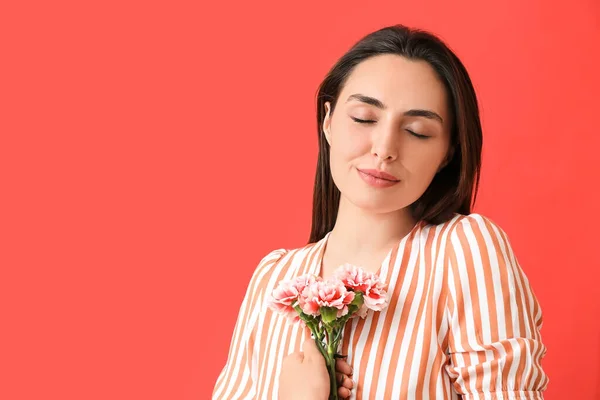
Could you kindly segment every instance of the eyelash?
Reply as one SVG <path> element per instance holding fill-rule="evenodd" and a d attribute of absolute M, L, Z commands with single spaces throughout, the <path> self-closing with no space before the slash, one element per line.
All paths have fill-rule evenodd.
<path fill-rule="evenodd" d="M 351 117 L 351 119 L 358 123 L 363 124 L 371 124 L 375 122 L 376 121 L 370 120 L 364 120 L 353 117 Z M 424 139 L 429 138 L 429 136 L 423 135 L 417 133 L 407 129 L 408 132 L 414 136 L 420 139 Z"/>

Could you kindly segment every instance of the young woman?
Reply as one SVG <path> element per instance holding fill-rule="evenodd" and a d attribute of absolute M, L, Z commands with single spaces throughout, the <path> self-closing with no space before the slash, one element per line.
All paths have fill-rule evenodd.
<path fill-rule="evenodd" d="M 547 350 L 541 340 L 542 312 L 538 302 L 512 250 L 506 233 L 490 219 L 470 211 L 476 197 L 481 163 L 482 135 L 476 95 L 467 72 L 455 54 L 438 38 L 427 32 L 396 25 L 373 32 L 357 42 L 333 67 L 318 89 L 317 108 L 319 151 L 314 192 L 312 230 L 308 244 L 301 248 L 273 250 L 261 260 L 251 279 L 239 313 L 227 361 L 214 387 L 213 399 L 327 399 L 330 391 L 324 361 L 301 327 L 268 310 L 266 302 L 277 283 L 309 272 L 327 279 L 340 264 L 350 263 L 379 274 L 387 284 L 391 302 L 385 310 L 350 320 L 344 332 L 341 352 L 348 360 L 338 362 L 341 396 L 356 399 L 495 399 L 541 399 L 549 381 L 540 364 Z"/>

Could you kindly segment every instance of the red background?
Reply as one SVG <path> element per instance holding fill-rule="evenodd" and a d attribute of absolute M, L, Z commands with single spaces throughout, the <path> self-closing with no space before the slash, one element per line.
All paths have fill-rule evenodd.
<path fill-rule="evenodd" d="M 314 93 L 328 68 L 361 36 L 389 24 L 402 23 L 432 30 L 448 42 L 467 66 L 480 97 L 485 143 L 481 193 L 475 210 L 490 217 L 506 230 L 544 311 L 543 339 L 549 351 L 543 365 L 551 380 L 546 398 L 600 399 L 600 325 L 598 227 L 598 193 L 600 4 L 597 0 L 559 2 L 510 0 L 493 2 L 469 1 L 354 2 L 334 1 L 292 4 L 288 2 L 111 1 L 5 1 L 0 7 L 0 90 L 1 264 L 0 399 L 208 399 L 223 364 L 245 287 L 258 261 L 271 249 L 305 246 L 310 226 L 312 190 L 317 151 Z"/>

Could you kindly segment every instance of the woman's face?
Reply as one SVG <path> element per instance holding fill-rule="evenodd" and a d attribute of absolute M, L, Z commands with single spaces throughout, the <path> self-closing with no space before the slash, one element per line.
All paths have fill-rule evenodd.
<path fill-rule="evenodd" d="M 432 67 L 426 61 L 412 61 L 400 56 L 387 54 L 372 57 L 358 64 L 350 75 L 338 98 L 335 109 L 332 114 L 329 102 L 325 103 L 326 113 L 323 123 L 323 130 L 330 147 L 330 161 L 332 178 L 343 196 L 358 207 L 380 213 L 396 211 L 413 203 L 424 193 L 436 173 L 444 166 L 449 150 L 451 124 L 446 91 Z M 362 178 L 359 169 L 372 169 L 384 171 L 396 177 L 400 182 L 388 187 L 376 187 L 369 184 Z"/>

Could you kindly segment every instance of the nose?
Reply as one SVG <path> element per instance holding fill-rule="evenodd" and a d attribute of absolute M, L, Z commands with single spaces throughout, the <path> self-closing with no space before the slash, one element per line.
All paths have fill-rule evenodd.
<path fill-rule="evenodd" d="M 387 162 L 395 160 L 398 156 L 398 146 L 396 134 L 391 126 L 387 126 L 380 129 L 375 129 L 373 133 L 372 148 L 372 154 L 383 161 L 387 161 Z"/>

